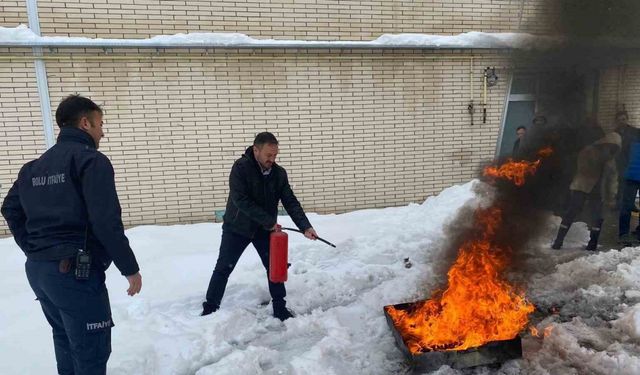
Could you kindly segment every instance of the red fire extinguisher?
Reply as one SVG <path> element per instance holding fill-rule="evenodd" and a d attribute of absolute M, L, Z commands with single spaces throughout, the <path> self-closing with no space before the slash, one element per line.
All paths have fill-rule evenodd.
<path fill-rule="evenodd" d="M 269 278 L 269 280 L 275 283 L 282 283 L 287 281 L 288 263 L 288 237 L 287 233 L 283 232 L 281 225 L 277 224 L 275 231 L 271 232 L 270 237 Z"/>

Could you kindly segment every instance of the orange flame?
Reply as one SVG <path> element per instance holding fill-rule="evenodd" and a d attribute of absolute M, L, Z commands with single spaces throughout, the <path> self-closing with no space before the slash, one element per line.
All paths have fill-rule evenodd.
<path fill-rule="evenodd" d="M 532 326 L 529 328 L 532 336 L 536 337 L 543 338 L 549 337 L 551 333 L 553 330 L 553 326 L 549 326 L 545 327 L 541 335 L 540 331 L 536 328 Z"/>
<path fill-rule="evenodd" d="M 484 176 L 489 177 L 506 179 L 513 182 L 517 186 L 523 186 L 527 176 L 535 174 L 543 158 L 550 156 L 552 152 L 552 150 L 549 146 L 538 151 L 538 155 L 539 159 L 535 161 L 528 161 L 524 160 L 518 161 L 508 158 L 506 162 L 498 166 L 489 166 L 484 169 Z"/>
<path fill-rule="evenodd" d="M 492 240 L 501 222 L 501 210 L 495 207 L 477 211 L 476 217 L 479 227 L 479 238 L 464 243 L 459 250 L 458 257 L 448 273 L 448 289 L 432 300 L 418 302 L 409 310 L 396 309 L 392 306 L 387 307 L 387 311 L 402 334 L 409 349 L 413 353 L 435 350 L 462 350 L 479 346 L 488 342 L 511 339 L 517 335 L 528 322 L 528 314 L 534 311 L 534 306 L 525 300 L 524 293 L 517 290 L 500 277 L 507 264 L 506 252 L 494 247 Z"/>
<path fill-rule="evenodd" d="M 550 147 L 546 147 L 541 149 L 537 152 L 539 158 L 546 158 L 550 156 L 553 152 L 553 149 Z"/>
<path fill-rule="evenodd" d="M 537 337 L 539 333 L 539 332 L 536 327 L 530 326 L 532 327 L 529 327 L 531 335 Z"/>
<path fill-rule="evenodd" d="M 522 186 L 524 183 L 527 175 L 533 175 L 537 169 L 540 163 L 540 159 L 534 162 L 524 161 L 513 161 L 512 159 L 508 159 L 507 163 L 497 166 L 489 166 L 484 169 L 484 176 L 506 179 L 513 182 L 517 186 Z"/>
<path fill-rule="evenodd" d="M 458 251 L 458 257 L 448 272 L 448 288 L 443 292 L 437 292 L 431 300 L 416 302 L 406 309 L 396 309 L 393 305 L 385 308 L 412 354 L 436 350 L 463 350 L 475 347 L 494 341 L 513 339 L 528 323 L 528 316 L 536 308 L 526 300 L 523 292 L 510 285 L 502 276 L 508 265 L 510 248 L 500 248 L 494 240 L 503 220 L 501 209 L 496 205 L 485 209 L 479 209 L 475 214 L 475 226 L 471 238 L 463 243 Z M 496 178 L 504 178 L 520 187 L 524 184 L 527 176 L 534 174 L 541 163 L 541 159 L 553 153 L 550 147 L 538 151 L 539 159 L 533 162 L 507 160 L 506 164 L 485 168 L 484 175 Z"/>

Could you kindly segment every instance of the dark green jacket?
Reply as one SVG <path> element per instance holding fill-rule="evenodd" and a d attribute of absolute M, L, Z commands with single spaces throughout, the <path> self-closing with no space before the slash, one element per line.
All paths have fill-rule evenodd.
<path fill-rule="evenodd" d="M 264 176 L 258 163 L 253 154 L 253 148 L 249 147 L 241 158 L 235 161 L 229 177 L 229 184 L 230 190 L 225 213 L 223 217 L 223 230 L 228 230 L 252 239 L 257 230 L 269 230 L 277 223 L 278 201 L 282 201 L 283 206 L 298 228 L 303 231 L 311 227 L 309 222 L 299 202 L 295 196 L 289 184 L 286 170 L 277 164 L 273 164 L 269 175 Z"/>

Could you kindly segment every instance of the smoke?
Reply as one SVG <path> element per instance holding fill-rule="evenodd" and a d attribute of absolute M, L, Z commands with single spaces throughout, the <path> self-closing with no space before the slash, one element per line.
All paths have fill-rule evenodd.
<path fill-rule="evenodd" d="M 527 243 L 551 242 L 553 238 L 539 238 L 545 234 L 550 214 L 560 216 L 566 211 L 569 195 L 569 186 L 574 176 L 578 152 L 615 128 L 614 118 L 605 118 L 598 116 L 600 97 L 600 78 L 603 73 L 634 61 L 638 54 L 632 46 L 640 40 L 640 0 L 549 0 L 548 6 L 555 6 L 559 15 L 555 20 L 538 20 L 551 23 L 548 27 L 563 36 L 566 41 L 562 47 L 530 52 L 515 52 L 511 64 L 517 69 L 530 69 L 536 73 L 538 87 L 535 116 L 531 124 L 524 152 L 520 156 L 526 160 L 534 160 L 539 149 L 551 146 L 553 154 L 543 160 L 540 168 L 536 174 L 528 179 L 523 187 L 518 188 L 506 183 L 496 184 L 496 199 L 504 209 L 505 224 L 504 237 L 497 240 L 514 248 L 513 258 L 515 270 L 526 271 Z M 616 102 L 614 112 L 624 109 L 624 102 Z M 577 221 L 588 221 L 587 214 Z"/>
<path fill-rule="evenodd" d="M 554 153 L 543 160 L 536 174 L 528 177 L 524 186 L 518 187 L 507 181 L 491 181 L 491 188 L 479 183 L 476 194 L 490 195 L 493 202 L 503 210 L 503 222 L 495 238 L 496 249 L 511 249 L 512 271 L 523 281 L 527 276 L 527 258 L 541 255 L 529 252 L 528 245 L 553 240 L 542 238 L 547 232 L 550 215 L 560 216 L 565 210 L 569 195 L 569 186 L 574 175 L 577 156 L 580 150 L 603 136 L 605 132 L 613 130 L 613 119 L 603 119 L 608 123 L 600 124 L 597 119 L 599 78 L 601 72 L 624 64 L 638 54 L 628 46 L 640 40 L 640 0 L 548 0 L 546 6 L 556 12 L 556 16 L 537 20 L 539 24 L 544 24 L 551 33 L 562 35 L 565 42 L 562 46 L 533 51 L 513 52 L 511 64 L 516 72 L 525 72 L 536 78 L 536 114 L 529 125 L 522 152 L 518 155 L 519 159 L 532 161 L 538 159 L 538 150 L 550 146 Z M 453 262 L 462 243 L 473 237 L 474 208 L 463 208 L 445 230 L 444 258 L 449 265 Z M 482 170 L 489 164 L 501 164 L 506 160 L 493 160 L 482 165 L 477 176 L 483 181 Z M 446 270 L 439 270 L 443 278 Z M 615 110 L 622 109 L 617 102 Z"/>
<path fill-rule="evenodd" d="M 571 38 L 583 38 L 593 40 L 603 37 L 608 38 L 619 38 L 630 39 L 640 37 L 640 23 L 638 23 L 638 15 L 640 15 L 640 3 L 636 0 L 550 0 L 550 3 L 559 3 L 559 22 L 558 29 L 565 35 Z"/>

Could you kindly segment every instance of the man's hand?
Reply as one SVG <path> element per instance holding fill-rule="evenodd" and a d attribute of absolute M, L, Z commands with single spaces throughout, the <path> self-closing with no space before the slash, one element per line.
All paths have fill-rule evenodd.
<path fill-rule="evenodd" d="M 274 226 L 268 230 L 271 231 L 271 232 L 276 230 L 277 229 L 277 225 L 279 224 L 274 224 Z"/>
<path fill-rule="evenodd" d="M 127 290 L 127 294 L 131 296 L 135 295 L 141 291 L 142 283 L 142 278 L 139 272 L 137 273 L 132 275 L 126 276 L 127 279 L 129 283 L 129 287 Z"/>
<path fill-rule="evenodd" d="M 308 239 L 315 240 L 319 237 L 318 236 L 315 230 L 311 227 L 306 230 L 305 229 L 304 236 L 308 238 Z"/>

